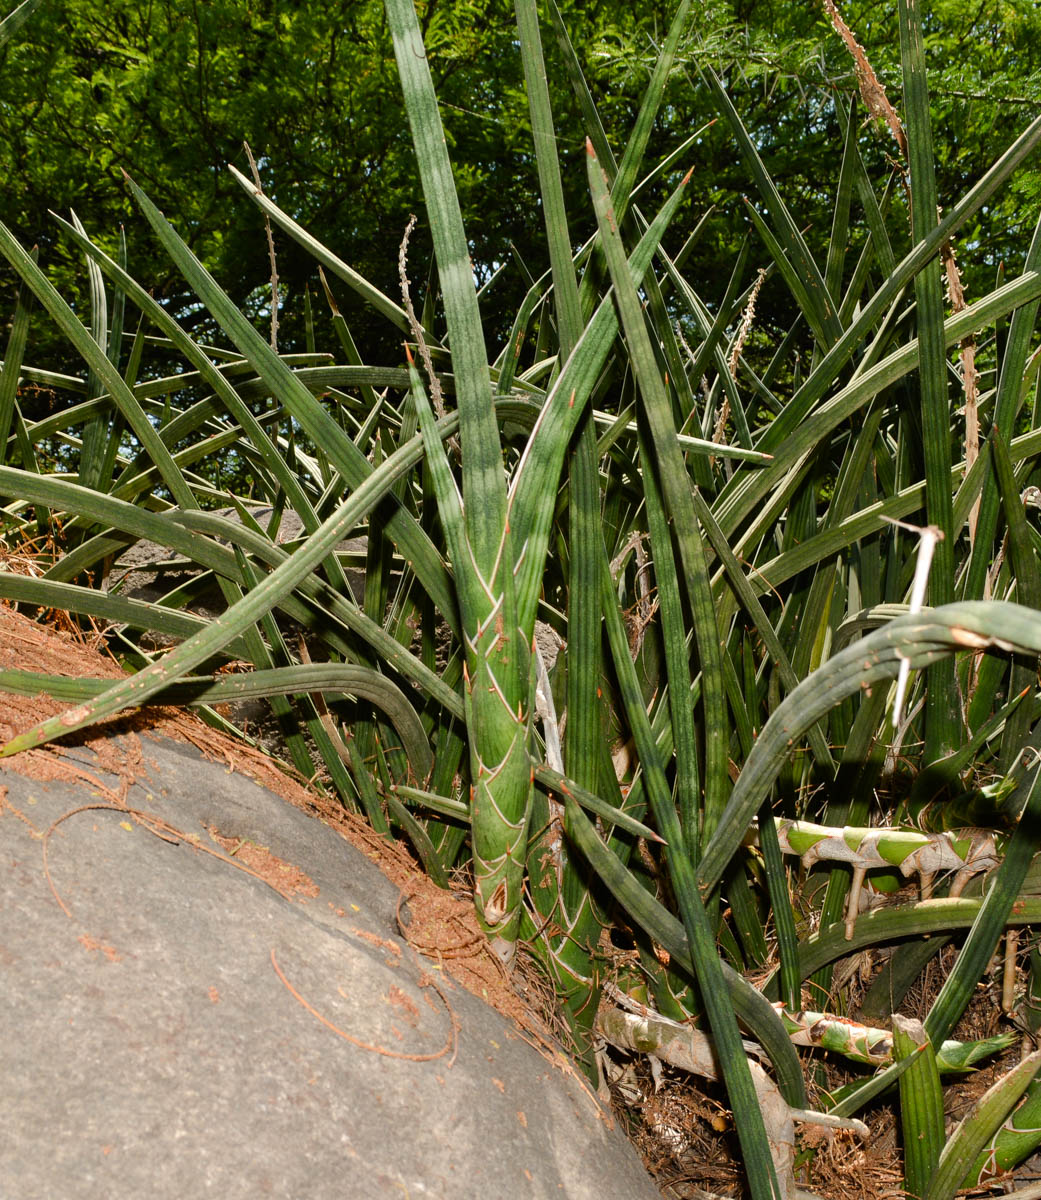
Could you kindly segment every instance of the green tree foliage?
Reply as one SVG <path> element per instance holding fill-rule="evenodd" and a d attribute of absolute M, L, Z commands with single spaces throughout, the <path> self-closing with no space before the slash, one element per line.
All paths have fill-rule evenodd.
<path fill-rule="evenodd" d="M 392 52 L 382 4 L 369 0 L 334 7 L 276 0 L 211 0 L 201 3 L 72 0 L 40 8 L 22 38 L 0 51 L 0 158 L 5 180 L 4 218 L 26 244 L 38 243 L 50 273 L 69 294 L 86 289 L 82 267 L 59 242 L 47 211 L 75 209 L 91 233 L 112 245 L 125 222 L 133 267 L 189 326 L 206 321 L 143 229 L 122 180 L 124 169 L 167 211 L 176 212 L 190 242 L 235 301 L 258 315 L 270 301 L 268 254 L 258 219 L 224 168 L 229 161 L 248 173 L 244 140 L 257 156 L 264 188 L 286 211 L 380 287 L 396 294 L 396 250 L 410 211 L 423 212 L 412 150 L 400 111 Z M 669 153 L 716 113 L 696 76 L 699 62 L 724 74 L 758 147 L 813 246 L 828 238 L 833 190 L 834 94 L 856 92 L 850 56 L 824 15 L 776 0 L 712 0 L 703 6 L 680 53 L 648 159 Z M 483 279 L 505 263 L 491 312 L 513 313 L 530 280 L 549 266 L 531 249 L 541 243 L 535 171 L 512 11 L 484 0 L 431 0 L 420 12 L 476 270 Z M 1041 101 L 1041 13 L 1035 5 L 985 0 L 967 18 L 957 0 L 933 4 L 927 29 L 941 204 L 980 174 Z M 560 6 L 610 138 L 629 128 L 671 11 L 668 4 L 578 3 L 568 0 Z M 676 166 L 698 165 L 689 203 L 694 220 L 715 205 L 697 249 L 708 277 L 727 278 L 748 224 L 739 198 L 748 183 L 727 131 L 717 124 Z M 1029 234 L 1041 195 L 1037 174 L 1024 173 L 964 237 L 985 243 L 998 261 Z M 843 10 L 896 104 L 900 100 L 896 15 L 861 3 Z M 303 289 L 317 285 L 312 261 L 287 239 L 278 238 L 283 345 L 300 343 Z M 577 108 L 556 104 L 569 211 L 584 211 L 583 131 Z M 785 290 L 769 281 L 759 307 L 763 328 L 787 326 Z M 386 328 L 344 296 L 357 341 L 388 338 Z M 421 224 L 413 244 L 413 270 L 422 270 L 430 254 Z M 894 149 L 882 130 L 874 142 L 879 160 Z M 549 68 L 565 79 L 548 37 Z M 754 243 L 753 260 L 767 261 L 766 251 Z"/>
<path fill-rule="evenodd" d="M 259 162 L 263 186 L 283 207 L 382 286 L 393 288 L 396 246 L 409 211 L 420 203 L 411 148 L 401 117 L 393 60 L 381 3 L 336 6 L 219 0 L 213 3 L 99 4 L 77 0 L 40 11 L 28 37 L 6 51 L 0 121 L 0 158 L 6 169 L 5 217 L 26 242 L 39 242 L 44 258 L 62 257 L 47 210 L 74 208 L 90 230 L 110 241 L 121 223 L 144 229 L 121 179 L 124 169 L 167 211 L 176 211 L 194 249 L 209 263 L 237 303 L 258 306 L 269 277 L 264 238 L 254 212 L 226 171 L 229 161 L 249 173 L 243 142 L 249 142 Z M 489 226 L 516 226 L 517 219 L 490 219 L 492 195 L 507 205 L 516 164 L 498 96 L 488 88 L 490 62 L 500 62 L 495 86 L 502 95 L 517 69 L 509 52 L 510 24 L 486 4 L 430 6 L 426 34 L 437 51 L 437 84 L 460 117 L 454 134 L 468 143 L 460 160 L 488 165 L 459 181 L 470 210 L 489 213 Z M 188 296 L 148 237 L 128 236 L 135 268 L 191 325 Z M 315 279 L 312 264 L 288 242 L 279 242 L 279 280 L 287 310 L 300 312 L 300 290 Z"/>

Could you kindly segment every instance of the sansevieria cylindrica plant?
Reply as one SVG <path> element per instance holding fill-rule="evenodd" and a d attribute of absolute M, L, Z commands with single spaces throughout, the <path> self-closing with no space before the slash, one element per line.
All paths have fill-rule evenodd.
<path fill-rule="evenodd" d="M 0 687 L 51 691 L 71 707 L 4 745 L 10 755 L 148 701 L 212 706 L 232 696 L 270 696 L 292 758 L 385 833 L 402 833 L 439 884 L 465 877 L 491 950 L 507 973 L 524 957 L 551 981 L 576 1060 L 596 1080 L 598 1038 L 657 1054 L 693 1071 L 695 1034 L 727 1090 L 752 1196 L 795 1196 L 791 1119 L 811 1119 L 799 1044 L 863 1064 L 865 1075 L 820 1102 L 843 1121 L 879 1095 L 901 1106 L 910 1192 L 940 1199 L 1031 1152 L 1013 1105 L 1038 1105 L 1034 1059 L 1007 1073 L 943 1145 L 943 1080 L 1009 1041 L 958 1039 L 954 1032 L 1006 929 L 1041 921 L 1037 882 L 1041 538 L 1031 517 L 1041 443 L 1035 322 L 1041 290 L 1041 231 L 986 295 L 949 305 L 939 276 L 961 231 L 1041 142 L 1040 118 L 962 196 L 937 197 L 920 15 L 900 0 L 905 154 L 887 181 L 869 177 L 857 101 L 837 94 L 833 223 L 822 252 L 779 191 L 728 90 L 699 56 L 690 0 L 682 0 L 652 65 L 632 129 L 607 132 L 554 1 L 516 0 L 517 45 L 526 81 L 545 238 L 543 265 L 501 343 L 488 330 L 421 28 L 412 0 L 385 0 L 434 261 L 433 283 L 416 314 L 403 244 L 401 301 L 378 290 L 243 175 L 234 174 L 269 225 L 310 253 L 330 316 L 311 315 L 307 347 L 284 354 L 239 310 L 135 181 L 127 189 L 222 336 L 203 344 L 127 270 L 133 247 L 109 255 L 73 215 L 56 226 L 87 263 L 93 314 L 87 324 L 53 288 L 42 265 L 0 224 L 0 250 L 21 279 L 0 381 L 0 492 L 12 544 L 47 529 L 61 544 L 40 578 L 0 572 L 0 597 L 101 618 L 134 672 L 117 684 L 0 672 Z M 648 164 L 656 122 L 678 88 L 710 97 L 748 175 L 750 234 L 725 281 L 699 273 L 696 137 Z M 139 538 L 191 559 L 201 576 L 156 603 L 93 586 Z M 904 945 L 863 999 L 872 1019 L 854 1022 L 832 980 L 836 960 L 898 940 Z M 347 287 L 395 329 L 401 355 L 378 363 L 356 342 L 336 292 Z M 963 950 L 924 1013 L 889 1020 L 927 962 L 952 937 Z M 50 320 L 84 360 L 83 378 L 31 363 L 34 321 Z M 39 422 L 23 418 L 18 386 L 42 381 L 71 401 Z M 764 285 L 790 292 L 789 330 L 759 330 L 754 311 Z M 583 125 L 560 136 L 551 62 L 559 63 Z M 970 402 L 960 348 L 975 334 L 983 382 Z M 226 608 L 214 619 L 195 612 L 197 592 L 215 576 Z M 868 895 L 907 882 L 925 893 L 864 912 Z M 964 411 L 971 403 L 986 436 L 979 454 L 965 456 Z M 578 212 L 564 202 L 567 173 L 580 175 L 588 200 Z M 158 630 L 177 645 L 156 656 L 135 635 Z M 750 1065 L 744 1037 L 760 1045 L 773 1077 Z M 302 522 L 297 541 L 278 536 L 287 509 Z M 229 658 L 252 664 L 248 676 L 218 674 Z M 343 539 L 364 533 L 363 561 Z"/>

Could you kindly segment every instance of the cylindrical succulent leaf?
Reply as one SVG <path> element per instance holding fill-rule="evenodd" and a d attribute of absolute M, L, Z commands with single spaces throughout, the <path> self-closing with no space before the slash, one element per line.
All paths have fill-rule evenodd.
<path fill-rule="evenodd" d="M 944 1143 L 944 1120 L 942 1096 L 935 1054 L 921 1021 L 894 1014 L 894 1055 L 900 1060 L 914 1056 L 914 1060 L 901 1076 L 899 1082 L 900 1106 L 904 1148 L 905 1186 L 909 1196 L 924 1200 L 939 1160 Z"/>

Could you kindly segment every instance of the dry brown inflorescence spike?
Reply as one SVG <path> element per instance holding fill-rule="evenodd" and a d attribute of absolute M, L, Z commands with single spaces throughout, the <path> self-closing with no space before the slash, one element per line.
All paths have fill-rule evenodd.
<path fill-rule="evenodd" d="M 854 61 L 861 97 L 870 114 L 887 125 L 897 143 L 902 160 L 907 161 L 907 142 L 902 122 L 889 100 L 883 85 L 872 67 L 865 51 L 843 19 L 834 0 L 823 0 L 825 10 L 837 32 L 847 47 Z"/>

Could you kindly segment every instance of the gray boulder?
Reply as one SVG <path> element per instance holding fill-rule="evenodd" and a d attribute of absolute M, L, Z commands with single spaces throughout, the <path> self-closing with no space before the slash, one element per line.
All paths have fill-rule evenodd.
<path fill-rule="evenodd" d="M 0 997 L 5 1015 L 0 1051 L 0 1195 L 6 1200 L 100 1200 L 285 1197 L 313 1200 L 350 1197 L 569 1197 L 654 1197 L 659 1193 L 630 1145 L 574 1074 L 535 1051 L 513 1024 L 415 953 L 398 933 L 399 890 L 336 831 L 181 742 L 141 735 L 143 769 L 121 800 L 164 824 L 112 808 L 109 789 L 121 786 L 84 746 L 65 751 L 81 772 L 80 782 L 25 777 L 0 763 Z M 236 868 L 236 844 L 265 846 L 286 868 L 282 883 Z"/>

